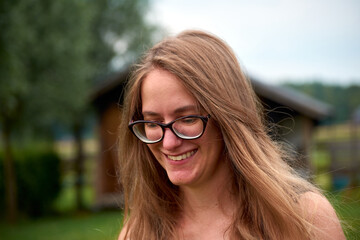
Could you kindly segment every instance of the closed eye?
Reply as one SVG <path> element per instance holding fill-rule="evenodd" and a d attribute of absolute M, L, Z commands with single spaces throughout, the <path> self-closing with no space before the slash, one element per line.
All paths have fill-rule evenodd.
<path fill-rule="evenodd" d="M 188 124 L 189 125 L 195 123 L 201 119 L 195 118 L 183 118 L 185 119 L 181 119 L 181 123 L 184 124 Z"/>
<path fill-rule="evenodd" d="M 156 123 L 154 122 L 148 122 L 144 124 L 147 126 L 145 127 L 150 128 L 155 128 L 160 126 Z"/>

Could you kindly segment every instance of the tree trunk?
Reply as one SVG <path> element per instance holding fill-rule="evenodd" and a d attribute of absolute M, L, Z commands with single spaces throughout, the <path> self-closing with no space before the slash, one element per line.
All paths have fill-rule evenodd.
<path fill-rule="evenodd" d="M 350 187 L 351 189 L 355 189 L 358 185 L 357 177 L 358 175 L 358 163 L 357 165 L 359 158 L 358 140 L 359 142 L 357 130 L 358 126 L 356 122 L 354 120 L 351 124 L 350 122 L 350 132 L 351 136 L 350 141 L 352 145 L 351 155 L 352 157 L 351 161 L 350 178 Z"/>
<path fill-rule="evenodd" d="M 7 220 L 11 223 L 15 223 L 17 219 L 18 210 L 17 199 L 17 188 L 15 171 L 14 164 L 13 156 L 11 146 L 11 132 L 10 127 L 5 124 L 4 123 L 2 131 L 3 132 L 4 152 L 4 167 L 5 185 L 6 207 L 6 212 Z"/>
<path fill-rule="evenodd" d="M 76 180 L 75 184 L 76 198 L 76 205 L 78 210 L 83 210 L 84 208 L 83 196 L 84 174 L 84 152 L 83 141 L 81 131 L 82 133 L 82 128 L 80 123 L 75 123 L 73 127 L 73 132 L 75 140 L 76 152 L 75 163 Z"/>

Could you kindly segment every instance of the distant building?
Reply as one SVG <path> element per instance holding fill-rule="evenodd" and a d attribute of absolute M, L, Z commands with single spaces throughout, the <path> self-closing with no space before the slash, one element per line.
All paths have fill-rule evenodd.
<path fill-rule="evenodd" d="M 272 136 L 278 140 L 282 140 L 291 144 L 294 148 L 302 157 L 295 163 L 289 163 L 296 166 L 300 171 L 304 173 L 309 169 L 308 156 L 311 144 L 313 128 L 322 120 L 330 116 L 331 112 L 331 107 L 326 104 L 290 89 L 278 86 L 269 85 L 255 79 L 251 79 L 252 84 L 256 93 L 265 107 L 267 120 L 280 126 L 277 130 L 278 134 Z M 117 163 L 117 133 L 120 120 L 122 98 L 125 85 L 130 72 L 123 72 L 108 80 L 102 85 L 95 89 L 92 96 L 92 101 L 98 112 L 99 136 L 101 152 L 97 161 L 96 172 L 96 205 L 99 207 L 112 207 L 121 204 L 121 190 L 118 183 L 116 167 Z"/>

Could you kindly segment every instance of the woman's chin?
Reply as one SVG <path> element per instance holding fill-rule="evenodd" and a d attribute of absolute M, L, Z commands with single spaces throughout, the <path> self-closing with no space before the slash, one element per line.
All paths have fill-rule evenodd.
<path fill-rule="evenodd" d="M 172 183 L 173 184 L 177 186 L 191 185 L 195 180 L 194 179 L 189 177 L 190 176 L 184 176 L 178 175 L 168 174 L 169 179 Z"/>

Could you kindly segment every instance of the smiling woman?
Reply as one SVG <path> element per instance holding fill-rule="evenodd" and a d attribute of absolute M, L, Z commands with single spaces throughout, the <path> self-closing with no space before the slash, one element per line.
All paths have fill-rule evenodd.
<path fill-rule="evenodd" d="M 136 69 L 128 83 L 120 131 L 120 175 L 125 197 L 125 209 L 124 226 L 119 239 L 312 239 L 345 239 L 342 230 L 333 208 L 315 187 L 297 175 L 284 161 L 287 157 L 283 150 L 268 136 L 262 116 L 262 111 L 249 82 L 243 74 L 234 54 L 225 43 L 213 35 L 198 31 L 186 31 L 175 37 L 166 39 L 150 49 Z"/>
<path fill-rule="evenodd" d="M 221 133 L 211 120 L 204 130 L 205 126 L 201 120 L 201 116 L 191 119 L 200 119 L 196 124 L 186 125 L 182 122 L 178 122 L 191 116 L 202 115 L 195 98 L 189 93 L 176 76 L 160 68 L 154 68 L 144 79 L 141 87 L 142 109 L 143 116 L 145 120 L 153 120 L 156 122 L 163 122 L 167 123 L 177 119 L 172 125 L 173 131 L 166 129 L 163 133 L 162 141 L 156 144 L 148 145 L 149 149 L 166 172 L 169 179 L 172 183 L 185 189 L 196 186 L 205 188 L 208 181 L 217 171 L 227 170 L 227 168 L 218 166 L 227 163 L 222 158 L 223 147 Z M 173 134 L 179 131 L 189 135 L 180 134 Z M 200 184 L 205 182 L 205 187 Z M 153 113 L 150 115 L 146 114 L 149 112 Z"/>

